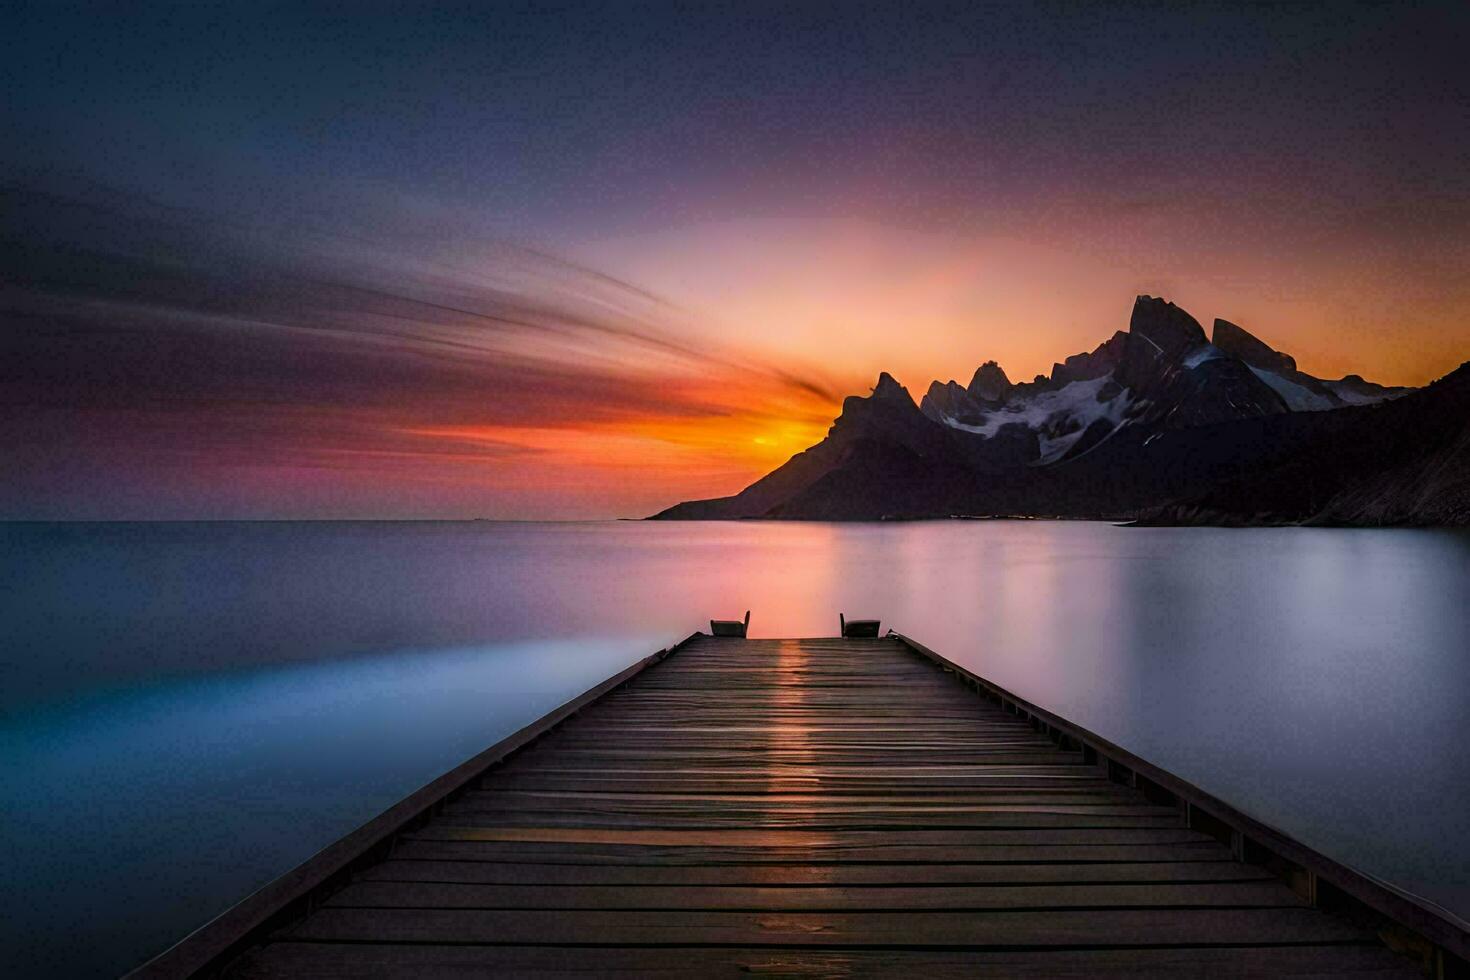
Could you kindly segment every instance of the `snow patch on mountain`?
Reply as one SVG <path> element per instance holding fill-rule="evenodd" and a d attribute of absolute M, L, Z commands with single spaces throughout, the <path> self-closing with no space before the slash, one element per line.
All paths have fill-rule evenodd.
<path fill-rule="evenodd" d="M 1058 389 L 1038 392 L 1023 400 L 1017 399 L 984 415 L 981 424 L 965 424 L 945 415 L 939 420 L 950 427 L 992 438 L 1005 426 L 1022 425 L 1037 432 L 1041 453 L 1036 462 L 1042 465 L 1062 459 L 1096 421 L 1105 420 L 1115 427 L 1123 418 L 1132 402 L 1129 392 L 1118 389 L 1110 374 L 1099 378 L 1072 382 Z"/>
<path fill-rule="evenodd" d="M 1273 372 L 1250 365 L 1251 372 L 1277 392 L 1292 411 L 1321 411 L 1338 407 L 1329 399 Z"/>
<path fill-rule="evenodd" d="M 1212 344 L 1206 344 L 1193 350 L 1185 356 L 1182 362 L 1185 368 L 1193 369 L 1208 361 L 1226 356 L 1224 352 Z"/>

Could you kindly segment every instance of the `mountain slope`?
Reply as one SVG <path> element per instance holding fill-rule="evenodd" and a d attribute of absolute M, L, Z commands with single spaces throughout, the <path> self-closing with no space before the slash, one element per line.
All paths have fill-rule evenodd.
<path fill-rule="evenodd" d="M 1294 411 L 1319 411 L 1351 405 L 1371 404 L 1406 394 L 1411 389 L 1385 387 L 1368 382 L 1355 374 L 1336 381 L 1319 379 L 1299 370 L 1293 357 L 1275 350 L 1241 327 L 1222 319 L 1215 319 L 1213 333 L 1214 346 L 1244 362 L 1263 381 L 1272 387 Z"/>
<path fill-rule="evenodd" d="M 1144 524 L 1229 524 L 1470 525 L 1470 362 L 1428 387 L 1385 403 L 1300 414 L 1284 421 L 1281 431 L 1267 430 L 1262 436 L 1289 451 L 1258 459 L 1248 471 L 1146 514 Z"/>
<path fill-rule="evenodd" d="M 911 494 L 923 498 L 928 483 L 967 479 L 968 471 L 955 461 L 966 456 L 950 445 L 951 436 L 921 413 L 906 389 L 884 372 L 868 397 L 850 396 L 844 400 L 842 411 L 823 441 L 801 453 L 735 496 L 681 503 L 655 516 L 662 519 L 729 519 L 764 516 L 776 512 L 831 473 L 846 470 L 865 471 L 876 485 L 894 484 L 895 500 Z M 865 515 L 876 503 L 873 492 L 849 486 L 853 502 L 839 508 L 845 513 L 859 507 Z"/>

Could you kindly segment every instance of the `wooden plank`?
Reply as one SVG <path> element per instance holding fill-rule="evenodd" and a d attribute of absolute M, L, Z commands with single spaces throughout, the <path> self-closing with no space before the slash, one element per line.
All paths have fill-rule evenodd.
<path fill-rule="evenodd" d="M 743 810 L 704 814 L 667 814 L 537 811 L 472 811 L 450 806 L 444 811 L 458 826 L 522 827 L 587 827 L 656 830 L 763 828 L 829 831 L 880 831 L 891 834 L 926 829 L 985 829 L 997 827 L 1064 827 L 1073 829 L 1139 826 L 1160 828 L 1177 825 L 1177 817 L 1020 812 L 1013 814 L 962 813 L 912 816 L 900 812 L 862 816 L 834 816 L 801 811 Z"/>
<path fill-rule="evenodd" d="M 507 775 L 552 775 L 556 774 L 591 775 L 610 780 L 620 777 L 657 776 L 690 776 L 733 777 L 744 776 L 758 779 L 804 777 L 873 781 L 878 780 L 896 784 L 912 782 L 927 783 L 955 783 L 994 776 L 1061 777 L 1065 778 L 1085 775 L 1088 768 L 1076 763 L 1059 762 L 1055 764 L 1010 762 L 957 764 L 952 766 L 923 765 L 903 766 L 854 765 L 849 767 L 834 763 L 752 765 L 748 762 L 740 767 L 715 767 L 672 763 L 666 766 L 627 764 L 603 767 L 573 760 L 545 762 L 541 761 L 507 768 Z"/>
<path fill-rule="evenodd" d="M 1273 880 L 1215 883 L 1093 884 L 931 887 L 927 886 L 825 887 L 678 886 L 633 888 L 618 886 L 568 886 L 362 881 L 351 883 L 324 903 L 333 908 L 396 908 L 541 909 L 811 911 L 1031 910 L 1123 907 L 1136 908 L 1200 907 L 1235 908 L 1301 907 L 1305 902 Z"/>
<path fill-rule="evenodd" d="M 626 887 L 698 886 L 847 887 L 925 885 L 934 889 L 962 885 L 992 885 L 1203 882 L 1276 881 L 1263 869 L 1226 860 L 1191 861 L 1035 863 L 867 864 L 855 863 L 820 865 L 793 863 L 730 864 L 689 866 L 645 864 L 597 865 L 496 862 L 415 859 L 396 853 L 394 857 L 364 869 L 357 880 L 410 881 L 481 884 L 586 885 L 614 885 Z"/>
<path fill-rule="evenodd" d="M 875 977 L 920 976 L 936 979 L 982 977 L 1102 978 L 1113 977 L 1354 977 L 1363 979 L 1404 976 L 1401 962 L 1384 948 L 1352 945 L 1098 950 L 965 951 L 782 948 L 772 949 L 386 945 L 280 942 L 252 952 L 230 972 L 238 980 L 275 980 L 307 976 L 323 978 L 420 978 L 504 976 L 548 978 L 586 977 L 590 973 L 610 977 L 716 977 L 747 978 L 753 975 L 817 977 Z"/>
<path fill-rule="evenodd" d="M 1000 826 L 1014 820 L 1029 823 L 1037 817 L 1050 824 L 1053 817 L 1125 817 L 1164 821 L 1177 827 L 1180 815 L 1174 809 L 1102 796 L 1093 800 L 1083 794 L 1067 795 L 1017 794 L 1001 795 L 997 801 L 975 801 L 956 805 L 940 799 L 932 803 L 856 803 L 844 806 L 825 801 L 814 803 L 794 802 L 780 795 L 768 803 L 722 803 L 700 795 L 687 802 L 664 802 L 669 798 L 655 795 L 647 802 L 632 800 L 593 800 L 551 796 L 538 798 L 500 799 L 498 794 L 478 792 L 471 798 L 461 798 L 445 806 L 445 813 L 461 815 L 506 816 L 545 813 L 567 817 L 593 819 L 636 815 L 645 818 L 672 816 L 697 818 L 724 815 L 739 817 L 764 816 L 809 820 L 869 820 L 880 817 L 898 823 L 923 823 L 930 820 Z"/>
<path fill-rule="evenodd" d="M 889 794 L 853 794 L 837 796 L 823 793 L 700 793 L 656 794 L 612 791 L 571 791 L 506 789 L 466 791 L 457 802 L 492 808 L 527 808 L 541 806 L 567 807 L 627 805 L 645 813 L 659 809 L 705 812 L 714 807 L 735 806 L 844 812 L 849 813 L 902 808 L 927 812 L 950 812 L 1006 804 L 1093 804 L 1098 805 L 1137 804 L 1139 798 L 1136 790 L 1116 784 L 1102 783 L 1093 788 L 1045 787 L 1022 789 L 1005 788 L 909 795 Z"/>
<path fill-rule="evenodd" d="M 1069 795 L 1013 794 L 1000 796 L 997 801 L 976 801 L 959 805 L 943 802 L 942 796 L 932 803 L 858 803 L 843 807 L 827 801 L 816 803 L 793 802 L 778 796 L 773 802 L 717 803 L 708 796 L 696 796 L 684 803 L 662 802 L 668 799 L 655 794 L 647 804 L 634 800 L 590 800 L 562 797 L 499 799 L 497 794 L 478 792 L 470 799 L 460 798 L 445 807 L 446 813 L 487 818 L 525 817 L 543 813 L 569 819 L 614 819 L 636 816 L 647 820 L 663 817 L 694 818 L 777 818 L 815 822 L 880 821 L 886 824 L 980 826 L 992 825 L 1082 823 L 1078 818 L 1128 818 L 1126 822 L 1161 821 L 1175 827 L 1180 817 L 1174 809 L 1103 796 L 1091 800 L 1084 794 Z"/>
<path fill-rule="evenodd" d="M 632 774 L 599 776 L 592 773 L 508 773 L 493 785 L 526 790 L 577 791 L 614 790 L 624 792 L 697 795 L 750 792 L 767 790 L 774 794 L 807 793 L 820 790 L 834 796 L 869 796 L 877 792 L 887 792 L 899 798 L 921 793 L 941 796 L 951 792 L 966 792 L 989 789 L 1066 790 L 1107 783 L 1093 771 L 1064 775 L 1009 772 L 967 776 L 963 778 L 887 780 L 858 774 L 843 776 L 829 774 L 712 776 Z"/>
<path fill-rule="evenodd" d="M 1079 946 L 1098 948 L 1128 946 L 1367 942 L 1372 936 L 1314 909 L 1148 909 L 879 912 L 726 912 L 671 910 L 652 915 L 637 911 L 601 910 L 323 909 L 281 932 L 280 939 L 322 941 L 590 945 L 807 945 L 857 947 L 909 946 L 998 949 Z"/>
<path fill-rule="evenodd" d="M 423 839 L 404 839 L 394 849 L 395 856 L 436 860 L 537 862 L 571 864 L 602 864 L 657 863 L 695 865 L 718 863 L 805 863 L 820 865 L 857 862 L 948 863 L 1127 862 L 1148 861 L 1233 861 L 1232 853 L 1217 843 L 1044 845 L 916 847 L 901 843 L 841 849 L 747 847 L 743 848 L 681 847 L 632 847 L 622 845 L 550 844 Z"/>
<path fill-rule="evenodd" d="M 775 851 L 790 848 L 809 850 L 846 850 L 896 846 L 895 835 L 885 832 L 703 828 L 691 830 L 657 830 L 592 827 L 532 827 L 464 826 L 448 815 L 423 828 L 404 834 L 404 840 L 423 840 L 552 844 L 570 848 L 580 845 L 610 845 L 637 848 L 679 847 L 729 850 L 748 849 Z M 1179 826 L 1176 820 L 1175 826 L 1162 828 L 1116 827 L 1103 829 L 1039 828 L 990 828 L 978 830 L 912 829 L 898 838 L 904 847 L 949 850 L 974 846 L 1113 844 L 1126 843 L 1221 845 L 1204 833 Z"/>
<path fill-rule="evenodd" d="M 737 772 L 752 772 L 752 762 L 759 763 L 759 771 L 812 770 L 820 759 L 820 768 L 838 770 L 853 768 L 879 773 L 895 770 L 923 773 L 969 771 L 1000 766 L 1053 766 L 1059 761 L 1054 753 L 1040 748 L 1010 749 L 987 752 L 953 752 L 942 755 L 911 750 L 907 752 L 848 752 L 832 750 L 823 752 L 810 748 L 765 748 L 753 746 L 742 752 L 693 749 L 665 754 L 641 751 L 610 751 L 542 752 L 517 762 L 516 771 L 577 771 L 588 770 L 660 772 L 670 770 L 698 772 L 715 770 Z M 1080 754 L 1072 764 L 1082 765 Z"/>

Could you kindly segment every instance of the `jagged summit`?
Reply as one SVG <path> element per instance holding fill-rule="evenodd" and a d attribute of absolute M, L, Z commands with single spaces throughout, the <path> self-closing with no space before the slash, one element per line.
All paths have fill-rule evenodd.
<path fill-rule="evenodd" d="M 1213 342 L 1216 347 L 1254 367 L 1279 373 L 1288 373 L 1297 371 L 1296 360 L 1289 355 L 1275 350 L 1243 328 L 1227 320 L 1216 318 L 1213 325 Z"/>
<path fill-rule="evenodd" d="M 1171 302 L 1145 294 L 1136 298 L 1130 318 L 1128 337 L 1116 375 L 1120 384 L 1133 389 L 1145 397 L 1153 394 L 1166 383 L 1171 372 L 1182 363 L 1185 353 L 1208 344 L 1202 327 L 1192 316 Z"/>
<path fill-rule="evenodd" d="M 977 369 L 967 389 L 967 393 L 973 398 L 985 402 L 1003 403 L 1013 384 L 995 360 L 988 360 Z"/>
<path fill-rule="evenodd" d="M 920 405 L 925 415 L 936 421 L 942 422 L 947 418 L 962 420 L 970 420 L 978 417 L 982 412 L 981 406 L 966 388 L 954 380 L 942 383 L 938 381 L 932 382 Z"/>
<path fill-rule="evenodd" d="M 968 390 L 953 382 L 931 385 L 920 406 L 925 415 L 936 422 L 990 439 L 1019 426 L 1034 434 L 1035 448 L 1029 462 L 1042 465 L 1060 462 L 1092 450 L 1125 425 L 1181 428 L 1286 411 L 1289 407 L 1269 385 L 1254 375 L 1249 367 L 1210 344 L 1201 325 L 1187 312 L 1164 299 L 1143 295 L 1135 300 L 1128 331 L 1119 330 L 1091 351 L 1072 355 L 1032 382 L 1013 385 L 994 361 L 981 365 Z"/>
<path fill-rule="evenodd" d="M 1129 325 L 1129 337 L 1140 337 L 1148 342 L 1149 347 L 1156 356 L 1172 356 L 1207 342 L 1203 328 L 1193 316 L 1173 303 L 1161 298 L 1142 294 L 1136 298 Z"/>
<path fill-rule="evenodd" d="M 913 400 L 907 389 L 902 385 L 889 373 L 885 371 L 880 373 L 878 380 L 872 391 L 871 397 L 879 399 L 900 399 L 913 405 Z"/>
<path fill-rule="evenodd" d="M 1054 364 L 1050 380 L 1057 383 L 1088 380 L 1104 376 L 1112 372 L 1121 364 L 1128 342 L 1128 333 L 1120 330 L 1089 353 L 1080 353 L 1069 356 L 1063 362 Z"/>

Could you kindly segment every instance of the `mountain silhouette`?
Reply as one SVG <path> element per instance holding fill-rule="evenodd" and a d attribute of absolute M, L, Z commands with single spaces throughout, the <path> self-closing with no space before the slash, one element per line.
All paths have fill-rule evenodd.
<path fill-rule="evenodd" d="M 982 363 L 969 385 L 935 381 L 917 405 L 907 389 L 885 372 L 867 396 L 849 396 L 825 438 L 734 496 L 680 503 L 654 516 L 659 519 L 776 519 L 861 520 L 995 515 L 1127 519 L 1151 523 L 1271 524 L 1288 523 L 1395 524 L 1470 524 L 1470 369 L 1462 368 L 1422 390 L 1377 385 L 1354 374 L 1334 381 L 1305 374 L 1294 361 L 1230 320 L 1215 320 L 1211 338 L 1188 312 L 1161 298 L 1139 296 L 1126 331 L 1119 331 L 1093 350 L 1068 357 L 1031 382 L 1013 383 L 996 361 Z"/>

